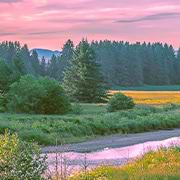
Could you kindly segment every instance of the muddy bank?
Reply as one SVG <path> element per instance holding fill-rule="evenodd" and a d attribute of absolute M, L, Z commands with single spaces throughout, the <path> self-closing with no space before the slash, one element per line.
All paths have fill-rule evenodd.
<path fill-rule="evenodd" d="M 80 171 L 91 169 L 102 165 L 106 165 L 119 166 L 127 163 L 135 158 L 144 154 L 152 150 L 154 151 L 161 147 L 165 147 L 180 146 L 180 136 L 178 137 L 170 138 L 165 140 L 159 141 L 151 141 L 143 143 L 125 147 L 119 148 L 105 148 L 104 150 L 88 153 L 67 152 L 55 153 L 51 153 L 47 154 L 48 158 L 47 161 L 49 166 L 49 170 L 52 172 L 56 171 L 66 171 L 66 173 L 70 175 L 75 172 Z"/>
<path fill-rule="evenodd" d="M 120 148 L 134 145 L 144 143 L 150 141 L 159 141 L 167 139 L 174 137 L 180 137 L 180 129 L 175 129 L 173 130 L 157 131 L 151 132 L 134 134 L 122 135 L 118 135 L 108 136 L 85 142 L 82 143 L 72 144 L 61 146 L 55 146 L 43 147 L 42 150 L 43 153 L 52 153 L 57 151 L 60 152 L 77 152 L 82 153 L 89 152 L 93 152 L 102 150 L 106 148 Z"/>

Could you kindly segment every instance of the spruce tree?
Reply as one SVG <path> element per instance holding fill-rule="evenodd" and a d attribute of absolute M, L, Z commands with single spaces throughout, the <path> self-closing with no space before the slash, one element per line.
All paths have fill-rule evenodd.
<path fill-rule="evenodd" d="M 13 61 L 13 66 L 11 67 L 13 72 L 12 77 L 12 81 L 16 82 L 17 81 L 21 78 L 22 75 L 23 77 L 26 73 L 27 72 L 24 61 L 23 61 L 19 55 L 17 55 Z"/>
<path fill-rule="evenodd" d="M 21 78 L 21 76 L 25 75 L 26 73 L 24 65 L 24 63 L 18 55 L 13 61 L 13 64 L 9 65 L 4 61 L 5 60 L 0 59 L 0 93 L 4 94 L 8 92 L 11 85 L 13 83 L 17 81 Z"/>
<path fill-rule="evenodd" d="M 43 56 L 41 61 L 40 64 L 40 75 L 44 77 L 45 76 L 47 75 L 47 66 L 46 68 L 47 64 L 46 66 L 46 60 L 44 56 Z"/>
<path fill-rule="evenodd" d="M 61 57 L 62 61 L 63 61 L 67 62 L 71 60 L 73 55 L 74 49 L 74 45 L 72 40 L 71 42 L 70 38 L 64 45 L 62 51 L 62 56 Z"/>
<path fill-rule="evenodd" d="M 71 61 L 73 55 L 74 49 L 74 45 L 72 40 L 71 42 L 70 38 L 64 45 L 62 49 L 62 54 L 59 58 L 59 76 L 58 80 L 62 81 L 63 77 L 63 71 L 69 66 L 69 62 Z"/>
<path fill-rule="evenodd" d="M 177 74 L 176 80 L 176 84 L 180 84 L 180 47 L 177 53 L 175 64 L 176 76 Z"/>
<path fill-rule="evenodd" d="M 70 65 L 65 71 L 64 73 L 63 84 L 65 90 L 71 99 L 80 102 L 91 103 L 102 102 L 106 94 L 104 87 L 104 81 L 100 70 L 100 66 L 96 61 L 96 56 L 94 51 L 90 44 L 85 40 L 83 39 L 76 48 L 75 52 L 73 54 L 72 61 L 71 59 Z"/>
<path fill-rule="evenodd" d="M 11 81 L 11 76 L 13 73 L 12 69 L 9 67 L 7 63 L 5 63 L 5 61 L 1 59 L 0 60 L 0 95 L 6 93 L 9 89 L 10 86 L 12 82 Z"/>
<path fill-rule="evenodd" d="M 53 54 L 49 62 L 47 72 L 49 77 L 56 79 L 58 79 L 58 71 L 59 67 L 58 64 L 59 66 L 58 62 L 58 58 Z"/>
<path fill-rule="evenodd" d="M 26 73 L 29 74 L 35 75 L 35 70 L 32 65 L 31 59 L 30 52 L 27 45 L 25 44 L 21 49 L 20 53 L 18 53 L 19 58 L 20 57 L 24 64 L 25 70 L 26 68 Z"/>
<path fill-rule="evenodd" d="M 40 73 L 40 63 L 39 59 L 38 54 L 34 49 L 31 55 L 31 63 L 35 71 L 35 75 L 38 76 Z"/>

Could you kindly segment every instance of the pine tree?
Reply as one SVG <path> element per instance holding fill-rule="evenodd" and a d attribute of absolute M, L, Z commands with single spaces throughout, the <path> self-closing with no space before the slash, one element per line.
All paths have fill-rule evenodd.
<path fill-rule="evenodd" d="M 56 79 L 58 79 L 59 67 L 58 58 L 53 54 L 49 62 L 47 72 L 49 77 Z"/>
<path fill-rule="evenodd" d="M 64 74 L 63 84 L 64 88 L 67 93 L 72 99 L 76 101 L 88 103 L 97 102 L 101 102 L 106 95 L 106 93 L 104 89 L 104 83 L 100 70 L 100 66 L 96 61 L 96 56 L 94 51 L 87 41 L 83 39 L 76 48 L 75 52 L 73 54 L 72 60 L 70 63 L 70 67 L 67 68 Z"/>
<path fill-rule="evenodd" d="M 27 45 L 25 44 L 21 49 L 20 53 L 18 53 L 18 54 L 24 63 L 24 65 L 26 69 L 27 74 L 30 74 L 35 75 L 35 70 L 32 65 L 31 60 L 30 52 Z"/>
<path fill-rule="evenodd" d="M 45 76 L 47 76 L 47 70 L 46 65 L 47 67 L 46 62 L 46 60 L 44 56 L 43 56 L 41 61 L 40 64 L 40 75 L 44 77 Z"/>
<path fill-rule="evenodd" d="M 3 93 L 3 94 L 8 92 L 9 89 L 11 84 L 17 81 L 21 78 L 21 76 L 25 75 L 26 73 L 24 65 L 24 63 L 18 55 L 13 61 L 13 64 L 9 65 L 4 61 L 5 60 L 0 59 L 0 94 Z"/>
<path fill-rule="evenodd" d="M 6 93 L 8 91 L 11 84 L 11 76 L 13 72 L 12 71 L 12 70 L 4 60 L 0 59 L 0 95 Z"/>
<path fill-rule="evenodd" d="M 35 71 L 36 76 L 38 76 L 40 73 L 40 62 L 38 57 L 38 53 L 37 52 L 33 50 L 31 57 L 31 63 Z"/>
<path fill-rule="evenodd" d="M 62 56 L 61 57 L 62 61 L 63 61 L 67 62 L 71 60 L 73 55 L 74 49 L 74 45 L 72 40 L 71 42 L 70 38 L 64 45 L 62 51 Z"/>
<path fill-rule="evenodd" d="M 74 45 L 72 40 L 71 42 L 70 38 L 64 45 L 62 50 L 62 54 L 59 58 L 59 75 L 60 75 L 58 79 L 58 80 L 62 81 L 63 77 L 63 71 L 69 66 L 69 62 L 71 61 L 73 55 L 74 49 Z"/>
<path fill-rule="evenodd" d="M 24 62 L 18 54 L 14 60 L 13 59 L 13 64 L 12 69 L 13 73 L 12 77 L 14 82 L 19 80 L 21 77 L 21 76 L 25 75 L 27 71 L 26 72 L 26 68 Z"/>
<path fill-rule="evenodd" d="M 177 78 L 176 79 L 176 84 L 180 84 L 180 47 L 179 50 L 178 50 L 176 59 L 175 64 L 175 69 Z"/>
<path fill-rule="evenodd" d="M 140 48 L 139 44 L 135 44 L 137 45 L 133 45 L 132 44 L 130 53 L 131 55 L 130 60 L 130 64 L 129 69 L 128 67 L 130 74 L 129 72 L 130 76 L 130 82 L 129 86 L 142 86 L 143 84 L 144 79 L 143 78 L 143 67 L 141 57 L 140 58 L 138 51 L 139 53 L 139 48 Z"/>

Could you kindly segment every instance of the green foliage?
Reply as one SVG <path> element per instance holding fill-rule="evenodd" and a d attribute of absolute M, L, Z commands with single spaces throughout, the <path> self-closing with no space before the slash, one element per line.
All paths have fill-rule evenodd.
<path fill-rule="evenodd" d="M 40 75 L 44 77 L 47 76 L 47 66 L 46 61 L 44 57 L 42 57 L 40 64 L 40 68 L 39 66 L 40 70 Z"/>
<path fill-rule="evenodd" d="M 141 43 L 130 44 L 129 42 L 125 42 L 111 41 L 106 40 L 104 41 L 96 41 L 92 42 L 92 47 L 95 51 L 97 55 L 97 61 L 101 64 L 102 68 L 102 72 L 107 82 L 111 85 L 122 86 L 126 86 L 131 87 L 131 86 L 154 85 L 167 85 L 172 84 L 172 85 L 180 83 L 180 51 L 178 52 L 178 56 L 175 56 L 175 52 L 172 46 L 167 44 L 155 43 L 145 43 L 141 44 Z"/>
<path fill-rule="evenodd" d="M 109 40 L 101 41 L 95 41 L 91 42 L 90 47 L 94 52 L 89 55 L 89 51 L 83 54 L 87 56 L 80 57 L 80 53 L 76 53 L 76 58 L 74 51 L 74 45 L 72 41 L 68 40 L 63 47 L 62 52 L 62 56 L 57 57 L 53 56 L 48 63 L 44 58 L 40 61 L 36 52 L 30 52 L 27 45 L 21 46 L 19 42 L 4 42 L 0 43 L 0 58 L 2 58 L 8 66 L 13 68 L 13 73 L 16 68 L 14 64 L 18 65 L 19 67 L 23 67 L 22 71 L 26 74 L 31 74 L 35 76 L 49 76 L 57 80 L 62 81 L 63 77 L 63 72 L 71 67 L 71 63 L 68 62 L 74 58 L 79 59 L 84 57 L 88 59 L 93 56 L 95 63 L 101 65 L 100 72 L 104 80 L 105 79 L 109 86 L 123 86 L 128 87 L 148 85 L 169 85 L 180 84 L 180 51 L 179 49 L 176 55 L 172 45 L 157 43 L 147 43 L 139 44 L 141 43 L 131 44 L 127 42 L 107 41 Z M 80 75 L 76 76 L 79 73 L 75 74 L 77 80 L 82 79 Z M 17 64 L 14 60 L 18 58 L 19 60 Z M 79 49 L 79 44 L 75 49 Z M 95 78 L 98 81 L 97 75 Z M 96 56 L 92 55 L 96 53 Z M 83 68 L 81 66 L 81 71 Z"/>
<path fill-rule="evenodd" d="M 14 42 L 8 41 L 0 43 L 0 58 L 2 58 L 7 65 L 12 68 L 13 72 L 18 70 L 18 73 L 19 71 L 22 75 L 22 72 L 26 74 L 30 74 L 37 75 L 39 67 L 39 62 L 35 60 L 37 60 L 37 56 L 36 55 L 35 57 L 33 52 L 31 56 L 31 54 L 27 46 L 28 45 L 21 46 L 19 42 Z"/>
<path fill-rule="evenodd" d="M 58 78 L 61 82 L 63 79 L 63 72 L 64 72 L 66 68 L 68 68 L 70 64 L 69 64 L 72 59 L 72 58 L 74 51 L 74 44 L 72 40 L 71 42 L 70 38 L 64 45 L 62 49 L 62 55 L 58 58 L 60 59 L 59 62 L 59 78 Z"/>
<path fill-rule="evenodd" d="M 31 59 L 31 63 L 33 68 L 35 72 L 36 77 L 37 76 L 40 75 L 41 71 L 41 66 L 40 61 L 38 55 L 38 53 L 37 52 L 33 50 L 32 52 Z"/>
<path fill-rule="evenodd" d="M 72 107 L 72 113 L 78 115 L 82 114 L 83 110 L 83 109 L 82 105 L 78 104 L 79 103 L 74 103 Z"/>
<path fill-rule="evenodd" d="M 10 77 L 12 73 L 12 72 L 9 66 L 2 60 L 0 60 L 0 93 L 2 93 L 7 92 L 11 83 L 10 78 Z"/>
<path fill-rule="evenodd" d="M 63 63 L 61 63 L 65 66 L 62 68 L 65 68 L 69 61 L 71 61 L 74 51 L 74 43 L 69 39 L 64 45 L 62 50 L 62 54 L 61 59 Z M 66 64 L 63 64 L 64 63 Z"/>
<path fill-rule="evenodd" d="M 4 180 L 9 179 L 16 179 L 20 180 L 29 179 L 33 179 L 40 180 L 45 179 L 43 176 L 47 167 L 45 160 L 46 160 L 46 157 L 42 157 L 40 148 L 35 144 L 26 143 L 19 140 L 17 135 L 15 134 L 11 135 L 10 133 L 6 131 L 5 134 L 0 136 L 0 179 Z"/>
<path fill-rule="evenodd" d="M 180 51 L 179 49 L 176 55 L 172 45 L 157 43 L 147 43 L 139 44 L 141 43 L 129 44 L 131 43 L 120 41 L 122 42 L 104 40 L 106 41 L 95 41 L 91 42 L 90 47 L 94 52 L 97 56 L 88 53 L 84 53 L 86 58 L 93 57 L 96 63 L 97 64 L 101 65 L 100 73 L 109 85 L 116 86 L 124 86 L 128 87 L 148 85 L 169 85 L 180 84 Z M 14 65 L 14 60 L 18 58 L 20 60 L 16 65 L 21 66 L 23 63 L 23 69 L 22 69 L 25 74 L 31 74 L 35 76 L 49 76 L 61 81 L 62 81 L 63 77 L 63 73 L 66 68 L 68 69 L 72 66 L 69 62 L 73 56 L 78 60 L 80 57 L 78 52 L 75 57 L 74 52 L 74 45 L 72 41 L 68 40 L 65 44 L 62 49 L 62 56 L 57 57 L 53 56 L 48 63 L 44 58 L 40 61 L 36 52 L 30 52 L 27 45 L 21 46 L 19 42 L 4 42 L 0 43 L 0 58 L 4 60 L 7 65 L 13 67 L 13 69 L 17 69 Z M 76 76 L 77 79 L 80 78 L 80 76 Z M 79 45 L 78 45 L 76 49 L 79 49 Z M 96 80 L 98 81 L 97 75 Z M 0 82 L 2 80 L 0 77 Z M 0 71 L 1 72 L 1 66 Z"/>
<path fill-rule="evenodd" d="M 5 102 L 4 95 L 0 94 L 0 113 L 5 112 Z"/>
<path fill-rule="evenodd" d="M 175 61 L 175 65 L 176 77 L 176 84 L 180 84 L 180 47 L 177 53 L 177 57 Z"/>
<path fill-rule="evenodd" d="M 14 62 L 10 65 L 8 65 L 5 61 L 0 59 L 0 92 L 1 94 L 5 94 L 9 91 L 11 84 L 17 81 L 21 78 L 21 76 L 25 74 L 24 69 L 25 71 L 24 66 L 24 64 L 21 59 L 20 59 L 18 55 L 13 61 Z"/>
<path fill-rule="evenodd" d="M 67 97 L 65 96 L 64 91 L 58 82 L 54 80 L 44 77 L 46 78 L 36 78 L 30 75 L 28 75 L 21 78 L 20 81 L 13 84 L 12 85 L 9 92 L 8 91 L 7 100 L 7 104 L 6 106 L 8 110 L 12 112 L 23 113 L 28 113 L 47 114 L 63 114 L 67 113 L 70 109 L 71 107 Z"/>
<path fill-rule="evenodd" d="M 49 61 L 47 71 L 48 76 L 55 79 L 58 79 L 59 75 L 59 71 L 58 73 L 59 69 L 59 60 L 53 53 L 53 55 Z"/>
<path fill-rule="evenodd" d="M 65 90 L 70 97 L 74 100 L 80 102 L 90 103 L 97 102 L 102 102 L 104 97 L 106 96 L 106 93 L 104 87 L 104 83 L 103 78 L 100 71 L 100 67 L 98 63 L 96 61 L 96 56 L 94 51 L 90 45 L 87 41 L 83 39 L 78 46 L 77 46 L 70 63 L 70 67 L 66 69 L 65 73 L 64 74 L 63 85 Z"/>
<path fill-rule="evenodd" d="M 64 143 L 77 142 L 84 140 L 88 138 L 92 138 L 104 135 L 117 134 L 139 133 L 142 132 L 175 128 L 180 128 L 180 109 L 178 106 L 148 107 L 136 107 L 131 110 L 122 111 L 111 113 L 106 113 L 106 105 L 90 104 L 81 104 L 83 110 L 80 115 L 71 113 L 63 116 L 57 115 L 34 115 L 12 114 L 0 114 L 0 133 L 4 133 L 7 128 L 13 132 L 17 132 L 20 138 L 27 141 L 34 141 L 40 144 L 45 145 L 55 145 L 55 141 L 57 137 L 58 144 Z"/>
<path fill-rule="evenodd" d="M 14 70 L 14 74 L 16 75 L 16 79 L 21 79 L 19 78 L 23 75 L 25 75 L 26 71 L 25 65 L 20 55 L 18 53 L 17 55 L 13 61 L 13 65 L 12 70 Z"/>
<path fill-rule="evenodd" d="M 108 103 L 108 107 L 107 108 L 108 112 L 113 112 L 123 110 L 127 110 L 132 109 L 135 105 L 135 104 L 132 98 L 125 95 L 121 93 L 117 93 L 119 94 L 116 94 L 112 97 Z"/>
<path fill-rule="evenodd" d="M 171 85 L 157 86 L 158 85 L 154 86 L 150 86 L 146 85 L 145 86 L 131 87 L 129 87 L 115 86 L 111 89 L 114 90 L 129 91 L 180 91 L 180 85 Z"/>
<path fill-rule="evenodd" d="M 43 130 L 39 129 L 38 130 L 34 128 L 35 129 L 24 129 L 20 130 L 19 134 L 18 132 L 19 138 L 21 138 L 21 140 L 28 142 L 37 142 L 42 145 L 48 145 L 52 143 L 55 143 L 55 137 L 53 138 L 48 135 L 48 130 L 42 128 L 42 129 Z"/>

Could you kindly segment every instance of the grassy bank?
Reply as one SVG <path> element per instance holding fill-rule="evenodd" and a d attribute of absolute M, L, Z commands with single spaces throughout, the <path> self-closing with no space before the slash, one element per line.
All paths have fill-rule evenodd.
<path fill-rule="evenodd" d="M 128 111 L 124 111 L 113 113 L 106 113 L 106 109 L 105 105 L 87 104 L 83 104 L 81 108 L 82 110 L 79 115 L 71 114 L 63 116 L 52 116 L 36 115 L 4 114 L 0 114 L 0 133 L 4 133 L 7 128 L 12 132 L 17 132 L 20 138 L 27 141 L 31 141 L 33 140 L 43 145 L 54 145 L 57 138 L 59 144 L 64 143 L 77 142 L 82 141 L 86 139 L 107 135 L 121 133 L 119 134 L 135 133 L 156 130 L 174 128 L 180 128 L 180 111 L 179 106 L 173 105 L 169 105 L 158 107 L 137 107 L 132 110 Z"/>
<path fill-rule="evenodd" d="M 89 179 L 87 180 L 102 179 L 110 180 L 129 179 L 141 179 L 152 180 L 156 179 L 161 180 L 166 179 L 179 180 L 180 178 L 180 170 L 179 172 L 180 164 L 180 150 L 177 148 L 174 148 L 170 149 L 160 149 L 159 151 L 155 152 L 150 152 L 145 155 L 142 157 L 122 167 L 101 167 L 94 170 L 90 172 L 85 175 L 84 174 L 80 174 L 70 179 L 75 180 L 82 180 Z"/>
<path fill-rule="evenodd" d="M 116 90 L 129 91 L 180 91 L 180 85 L 170 85 L 156 86 L 152 86 L 144 85 L 146 86 L 132 87 L 126 87 L 116 86 L 112 88 L 112 90 Z"/>

